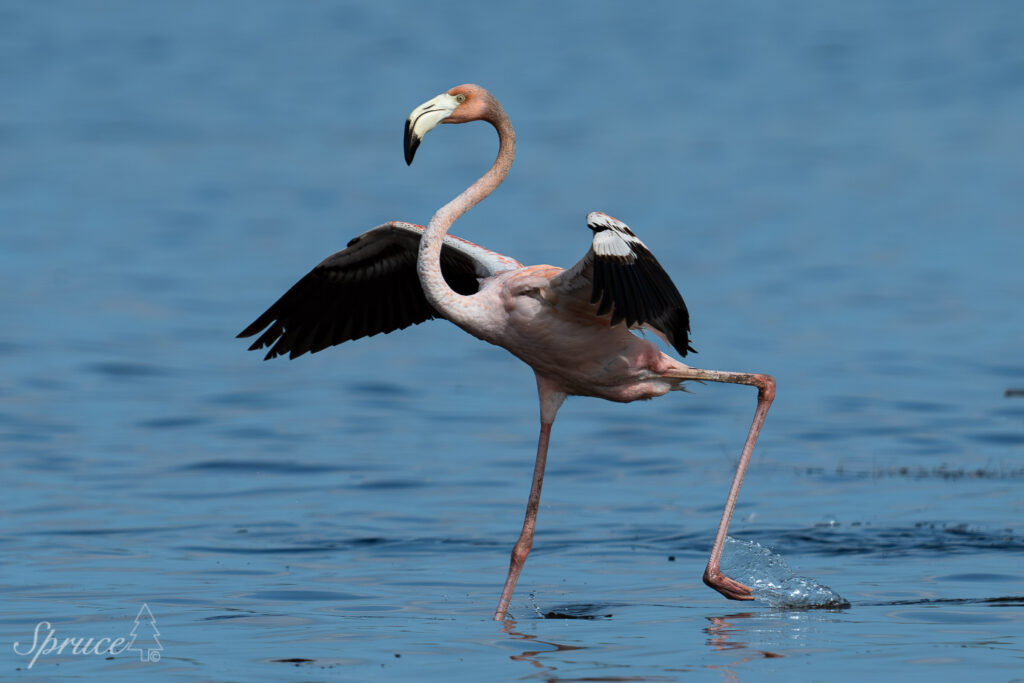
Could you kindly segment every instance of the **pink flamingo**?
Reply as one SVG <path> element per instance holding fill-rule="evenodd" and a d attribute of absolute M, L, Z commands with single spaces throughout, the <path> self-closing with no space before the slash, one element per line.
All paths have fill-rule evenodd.
<path fill-rule="evenodd" d="M 534 472 L 522 532 L 512 552 L 509 570 L 494 618 L 504 620 L 516 582 L 532 546 L 551 428 L 558 409 L 568 395 L 591 396 L 619 402 L 648 399 L 681 389 L 686 381 L 711 381 L 757 386 L 757 404 L 702 580 L 731 600 L 753 600 L 751 588 L 724 575 L 720 568 L 722 550 L 744 473 L 775 393 L 775 382 L 770 375 L 697 369 L 672 358 L 630 330 L 648 329 L 686 356 L 690 348 L 688 311 L 678 291 L 655 257 L 624 223 L 597 211 L 586 216 L 594 238 L 586 255 L 568 271 L 550 265 L 524 266 L 512 259 L 446 233 L 456 220 L 493 191 L 506 178 L 514 158 L 516 134 L 504 109 L 486 89 L 469 84 L 456 87 L 415 108 L 405 124 L 405 160 L 410 164 L 423 136 L 438 124 L 485 120 L 497 128 L 500 144 L 496 161 L 482 177 L 434 214 L 427 227 L 392 221 L 358 236 L 307 274 L 238 336 L 248 337 L 267 329 L 249 349 L 269 348 L 266 359 L 287 353 L 291 358 L 364 336 L 389 332 L 441 316 L 478 338 L 507 349 L 534 369 L 539 393 L 541 423 Z"/>

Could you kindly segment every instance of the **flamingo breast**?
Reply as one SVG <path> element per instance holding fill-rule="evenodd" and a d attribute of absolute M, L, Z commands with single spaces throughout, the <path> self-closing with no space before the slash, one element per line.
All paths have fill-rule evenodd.
<path fill-rule="evenodd" d="M 559 295 L 550 285 L 550 280 L 563 271 L 559 267 L 542 265 L 501 273 L 483 282 L 480 291 L 473 298 L 487 319 L 481 321 L 477 329 L 465 329 L 477 337 L 506 349 L 529 365 L 539 374 L 554 382 L 567 394 L 597 397 L 619 402 L 653 398 L 678 387 L 679 382 L 664 379 L 661 374 L 667 364 L 678 364 L 662 353 L 655 344 L 632 333 L 624 323 L 611 325 L 610 314 L 597 315 L 595 306 L 585 298 Z"/>

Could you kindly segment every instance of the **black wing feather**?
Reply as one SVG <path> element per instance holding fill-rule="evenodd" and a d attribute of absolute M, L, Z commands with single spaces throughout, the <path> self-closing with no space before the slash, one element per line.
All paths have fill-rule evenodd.
<path fill-rule="evenodd" d="M 597 315 L 611 314 L 611 325 L 624 321 L 630 326 L 641 324 L 650 326 L 663 333 L 673 347 L 683 356 L 695 351 L 690 342 L 690 320 L 686 304 L 671 279 L 647 247 L 619 220 L 598 212 L 588 214 L 588 226 L 595 232 L 591 249 L 577 265 L 556 278 L 554 285 L 572 291 L 585 284 L 590 284 L 590 303 L 597 305 Z"/>
<path fill-rule="evenodd" d="M 651 252 L 638 241 L 629 245 L 634 255 L 625 259 L 595 255 L 595 274 L 593 286 L 596 295 L 606 299 L 610 296 L 612 305 L 612 324 L 624 319 L 631 325 L 638 323 L 649 323 L 661 330 L 675 349 L 684 357 L 690 352 L 696 352 L 689 341 L 690 323 L 688 310 L 684 301 L 671 279 Z M 605 273 L 604 277 L 596 277 L 599 270 Z M 644 306 L 644 301 L 651 301 L 654 305 Z M 596 267 L 599 262 L 604 262 L 601 270 Z M 639 302 L 634 293 L 642 293 Z"/>
<path fill-rule="evenodd" d="M 327 258 L 296 283 L 258 318 L 237 336 L 241 338 L 262 333 L 249 348 L 253 350 L 268 348 L 266 359 L 287 354 L 292 358 L 366 336 L 391 332 L 441 316 L 426 299 L 416 272 L 418 233 L 406 229 L 395 241 L 369 251 L 364 259 L 358 255 L 360 237 L 352 240 L 347 248 Z M 476 293 L 479 288 L 479 263 L 462 251 L 446 244 L 441 253 L 442 274 L 454 291 L 465 295 Z"/>

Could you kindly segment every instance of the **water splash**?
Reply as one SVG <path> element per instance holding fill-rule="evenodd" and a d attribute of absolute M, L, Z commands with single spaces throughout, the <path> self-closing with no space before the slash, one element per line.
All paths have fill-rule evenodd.
<path fill-rule="evenodd" d="M 726 541 L 723 558 L 723 571 L 729 576 L 750 586 L 756 599 L 773 607 L 788 609 L 821 609 L 849 607 L 849 602 L 830 588 L 810 578 L 796 575 L 781 555 L 753 541 L 743 541 L 728 537 Z"/>

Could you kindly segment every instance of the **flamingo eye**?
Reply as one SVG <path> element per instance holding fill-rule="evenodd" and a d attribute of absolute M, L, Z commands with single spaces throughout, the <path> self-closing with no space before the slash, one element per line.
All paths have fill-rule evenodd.
<path fill-rule="evenodd" d="M 461 104 L 462 103 L 466 100 L 466 95 L 461 93 L 454 96 L 457 103 Z"/>

